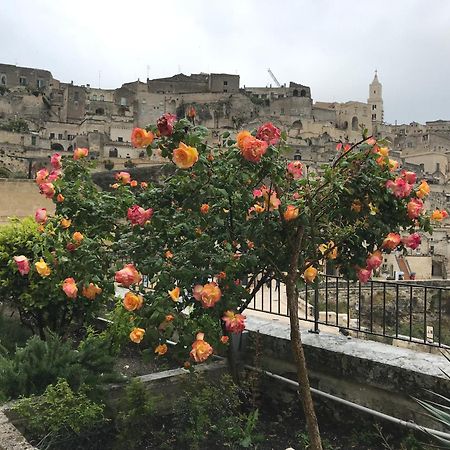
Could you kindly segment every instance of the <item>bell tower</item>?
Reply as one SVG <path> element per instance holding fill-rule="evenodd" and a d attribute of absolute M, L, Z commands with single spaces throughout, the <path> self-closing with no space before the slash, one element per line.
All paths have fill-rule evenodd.
<path fill-rule="evenodd" d="M 369 86 L 369 94 L 368 103 L 370 110 L 371 119 L 373 123 L 381 124 L 383 121 L 384 112 L 383 108 L 382 89 L 382 85 L 378 79 L 377 70 L 375 70 L 374 78 L 372 82 Z"/>

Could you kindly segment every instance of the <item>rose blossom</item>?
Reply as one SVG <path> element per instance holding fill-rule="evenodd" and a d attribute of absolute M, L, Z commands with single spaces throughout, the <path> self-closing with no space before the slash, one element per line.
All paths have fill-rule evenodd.
<path fill-rule="evenodd" d="M 238 333 L 242 332 L 245 328 L 245 321 L 246 317 L 241 314 L 237 314 L 231 310 L 227 310 L 223 315 L 222 319 L 225 323 L 225 327 L 227 331 L 234 333 Z"/>
<path fill-rule="evenodd" d="M 144 226 L 151 218 L 153 214 L 153 210 L 154 209 L 150 208 L 146 210 L 138 205 L 134 205 L 128 209 L 127 216 L 128 220 L 130 221 L 132 225 L 137 225 Z"/>
<path fill-rule="evenodd" d="M 423 211 L 424 205 L 423 201 L 420 199 L 414 198 L 409 201 L 407 205 L 408 217 L 411 219 L 417 219 Z"/>
<path fill-rule="evenodd" d="M 55 170 L 57 170 L 61 169 L 62 166 L 61 161 L 61 155 L 58 153 L 54 153 L 51 157 L 50 162 L 52 166 Z"/>
<path fill-rule="evenodd" d="M 35 215 L 35 221 L 40 224 L 41 224 L 45 223 L 48 219 L 47 212 L 46 208 L 40 208 L 36 210 Z"/>
<path fill-rule="evenodd" d="M 243 139 L 242 143 L 241 154 L 244 159 L 253 163 L 259 163 L 262 157 L 266 152 L 268 147 L 267 143 L 252 136 L 250 136 Z"/>
<path fill-rule="evenodd" d="M 47 183 L 41 183 L 39 186 L 41 194 L 45 195 L 46 198 L 51 198 L 53 197 L 55 193 L 55 189 L 53 184 L 49 182 L 45 182 Z"/>
<path fill-rule="evenodd" d="M 193 295 L 196 300 L 201 302 L 204 308 L 209 308 L 213 307 L 220 299 L 222 294 L 221 290 L 218 285 L 214 282 L 210 282 L 203 286 L 199 285 L 194 286 L 193 291 Z"/>
<path fill-rule="evenodd" d="M 66 278 L 63 283 L 62 289 L 68 297 L 74 299 L 77 297 L 78 289 L 74 279 L 74 278 L 69 277 L 71 278 Z"/>
<path fill-rule="evenodd" d="M 386 187 L 392 191 L 394 195 L 398 198 L 404 198 L 408 196 L 411 192 L 413 186 L 401 178 L 397 178 L 393 181 L 389 179 L 386 183 Z"/>
<path fill-rule="evenodd" d="M 115 277 L 115 281 L 124 286 L 129 287 L 130 285 L 140 283 L 142 278 L 141 276 L 133 264 L 126 264 L 124 268 L 116 272 Z"/>
<path fill-rule="evenodd" d="M 209 343 L 204 340 L 204 333 L 197 333 L 196 339 L 192 345 L 192 349 L 190 352 L 190 356 L 197 362 L 202 362 L 206 360 L 212 354 L 213 350 Z"/>
<path fill-rule="evenodd" d="M 124 308 L 129 311 L 132 311 L 140 309 L 143 305 L 143 297 L 134 293 L 130 291 L 125 294 L 123 302 Z"/>
<path fill-rule="evenodd" d="M 121 183 L 122 184 L 129 184 L 131 180 L 131 175 L 127 172 L 122 171 L 115 174 L 115 179 Z"/>
<path fill-rule="evenodd" d="M 289 221 L 293 220 L 297 218 L 299 214 L 299 209 L 297 208 L 293 205 L 288 205 L 283 215 L 285 221 Z"/>
<path fill-rule="evenodd" d="M 376 251 L 369 255 L 366 260 L 367 268 L 368 270 L 372 270 L 377 268 L 381 265 L 382 261 L 382 255 L 381 251 L 377 250 Z"/>
<path fill-rule="evenodd" d="M 74 151 L 73 155 L 73 159 L 76 160 L 83 158 L 84 158 L 88 155 L 89 151 L 87 148 L 76 148 Z"/>
<path fill-rule="evenodd" d="M 172 114 L 168 113 L 165 113 L 164 115 L 160 117 L 157 121 L 157 127 L 159 132 L 161 136 L 168 136 L 172 135 L 173 131 L 174 123 L 176 120 L 176 116 Z"/>
<path fill-rule="evenodd" d="M 399 234 L 398 233 L 394 233 L 390 232 L 383 241 L 382 246 L 382 247 L 390 250 L 394 250 L 400 243 L 401 242 L 401 238 Z"/>
<path fill-rule="evenodd" d="M 94 300 L 96 296 L 102 293 L 102 289 L 100 287 L 93 283 L 89 283 L 89 285 L 87 286 L 83 286 L 82 291 L 82 295 L 86 298 L 90 300 Z"/>
<path fill-rule="evenodd" d="M 414 184 L 416 182 L 417 178 L 417 176 L 415 172 L 410 171 L 402 170 L 400 174 L 400 175 L 406 182 L 410 184 Z"/>
<path fill-rule="evenodd" d="M 151 131 L 147 132 L 147 131 L 141 128 L 134 128 L 131 135 L 131 142 L 134 148 L 144 148 L 153 143 L 154 137 L 153 133 Z"/>
<path fill-rule="evenodd" d="M 358 278 L 361 283 L 367 283 L 370 278 L 372 274 L 372 271 L 368 269 L 359 269 L 357 273 Z"/>
<path fill-rule="evenodd" d="M 262 125 L 257 131 L 256 138 L 261 140 L 265 142 L 269 145 L 275 145 L 279 142 L 281 134 L 279 129 L 270 122 Z"/>
<path fill-rule="evenodd" d="M 302 177 L 303 173 L 303 166 L 301 162 L 299 161 L 292 161 L 288 164 L 287 169 L 288 173 L 291 174 L 294 179 L 298 179 Z"/>
<path fill-rule="evenodd" d="M 188 146 L 182 142 L 180 142 L 179 147 L 173 150 L 173 155 L 172 160 L 178 168 L 187 169 L 193 166 L 197 162 L 199 157 L 197 149 L 193 147 Z"/>
<path fill-rule="evenodd" d="M 416 192 L 417 197 L 421 199 L 429 195 L 430 191 L 430 187 L 426 181 L 424 180 L 423 179 L 421 183 L 419 186 L 417 191 Z"/>
<path fill-rule="evenodd" d="M 21 256 L 15 256 L 13 257 L 14 261 L 16 264 L 19 272 L 22 276 L 28 274 L 30 270 L 30 266 L 28 258 L 23 255 L 19 255 Z"/>
<path fill-rule="evenodd" d="M 312 283 L 315 279 L 317 276 L 318 272 L 316 268 L 312 266 L 310 266 L 304 271 L 303 276 L 305 280 L 306 283 Z"/>
<path fill-rule="evenodd" d="M 139 343 L 141 342 L 143 338 L 145 333 L 145 329 L 134 327 L 129 336 L 131 341 L 135 343 Z"/>
<path fill-rule="evenodd" d="M 37 184 L 41 184 L 41 183 L 45 182 L 49 175 L 49 173 L 47 169 L 43 168 L 36 173 L 36 178 L 35 180 Z"/>
<path fill-rule="evenodd" d="M 410 234 L 409 236 L 402 238 L 402 241 L 405 246 L 414 250 L 421 244 L 421 238 L 420 234 L 416 232 L 417 233 Z"/>

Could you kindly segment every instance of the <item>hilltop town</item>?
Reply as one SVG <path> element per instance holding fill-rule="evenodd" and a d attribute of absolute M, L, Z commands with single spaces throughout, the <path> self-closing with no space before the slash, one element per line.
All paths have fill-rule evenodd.
<path fill-rule="evenodd" d="M 164 113 L 171 113 L 183 118 L 193 106 L 196 112 L 196 122 L 213 130 L 211 139 L 217 139 L 221 132 L 254 127 L 264 122 L 270 121 L 286 130 L 292 151 L 288 158 L 301 160 L 306 166 L 316 168 L 333 160 L 337 142 L 355 142 L 360 140 L 363 127 L 378 138 L 388 138 L 392 144 L 392 155 L 405 168 L 415 171 L 419 177 L 427 180 L 432 189 L 427 208 L 447 208 L 450 195 L 448 158 L 450 154 L 450 121 L 443 120 L 419 123 L 389 125 L 384 122 L 382 86 L 376 73 L 368 88 L 368 102 L 349 101 L 342 103 L 313 101 L 311 87 L 291 81 L 288 85 L 281 85 L 273 75 L 273 85 L 262 87 L 241 86 L 239 75 L 208 73 L 185 75 L 180 73 L 171 77 L 128 82 L 115 89 L 103 89 L 59 81 L 47 70 L 0 64 L 0 178 L 33 178 L 36 171 L 48 164 L 51 153 L 69 154 L 77 147 L 88 147 L 92 158 L 98 160 L 98 170 L 122 169 L 126 167 L 142 167 L 162 163 L 159 155 L 147 156 L 142 150 L 134 149 L 130 143 L 131 129 L 153 123 Z M 424 237 L 421 247 L 406 256 L 387 255 L 381 271 L 388 278 L 402 272 L 407 279 L 414 271 L 418 278 L 447 278 L 450 274 L 449 260 L 450 256 L 450 229 L 445 222 L 436 228 L 433 236 Z"/>

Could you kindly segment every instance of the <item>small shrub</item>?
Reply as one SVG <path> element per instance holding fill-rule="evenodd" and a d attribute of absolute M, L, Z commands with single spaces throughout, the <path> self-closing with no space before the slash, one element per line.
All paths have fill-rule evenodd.
<path fill-rule="evenodd" d="M 80 448 L 82 441 L 87 442 L 93 435 L 97 434 L 99 430 L 107 421 L 104 415 L 104 405 L 90 400 L 87 396 L 85 391 L 74 392 L 66 380 L 59 379 L 55 385 L 48 386 L 42 396 L 32 396 L 21 400 L 13 407 L 13 411 L 25 420 L 25 425 L 26 434 L 30 436 L 32 440 L 39 443 L 40 448 L 56 448 L 60 449 L 72 443 Z"/>
<path fill-rule="evenodd" d="M 5 398 L 17 398 L 22 395 L 41 394 L 49 384 L 56 382 L 58 378 L 65 378 L 73 389 L 78 390 L 82 384 L 96 386 L 106 381 L 110 381 L 114 376 L 112 370 L 114 358 L 109 352 L 108 343 L 99 336 L 91 335 L 81 342 L 76 350 L 72 349 L 70 341 L 62 342 L 60 338 L 54 335 L 49 335 L 46 341 L 33 337 L 29 339 L 24 348 L 18 348 L 12 357 L 0 356 L 0 391 Z"/>
<path fill-rule="evenodd" d="M 213 384 L 206 379 L 198 377 L 192 379 L 184 393 L 176 403 L 174 407 L 175 416 L 174 421 L 177 428 L 177 443 L 180 448 L 188 448 L 193 449 L 226 447 L 235 448 L 248 448 L 261 439 L 256 433 L 256 427 L 258 420 L 258 414 L 257 410 L 247 414 L 242 413 L 240 396 L 241 392 L 239 387 L 234 383 L 229 375 L 224 375 L 217 383 Z"/>

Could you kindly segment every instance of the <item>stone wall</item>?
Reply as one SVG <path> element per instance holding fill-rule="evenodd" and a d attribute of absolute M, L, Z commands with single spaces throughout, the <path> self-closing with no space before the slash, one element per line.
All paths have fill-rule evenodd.
<path fill-rule="evenodd" d="M 0 178 L 0 225 L 8 223 L 8 217 L 17 217 L 22 218 L 34 215 L 36 209 L 44 207 L 47 208 L 48 213 L 53 213 L 55 208 L 53 202 L 40 194 L 36 183 L 32 180 L 17 180 Z"/>

